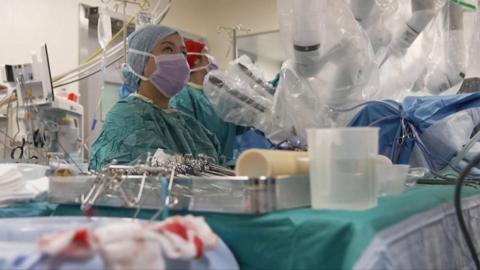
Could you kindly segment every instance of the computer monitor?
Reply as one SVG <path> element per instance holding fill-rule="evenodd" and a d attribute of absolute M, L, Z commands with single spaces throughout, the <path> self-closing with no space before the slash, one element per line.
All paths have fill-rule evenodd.
<path fill-rule="evenodd" d="M 51 71 L 47 46 L 48 45 L 44 44 L 41 47 L 41 58 L 42 56 L 41 67 L 42 81 L 42 85 L 44 89 L 44 93 L 50 93 L 51 97 L 50 101 L 54 101 L 54 97 L 53 84 L 52 80 Z"/>
<path fill-rule="evenodd" d="M 43 44 L 40 49 L 40 55 L 41 59 L 37 59 L 37 54 L 32 55 L 32 60 L 33 78 L 23 78 L 23 80 L 18 82 L 17 93 L 18 100 L 20 106 L 37 105 L 46 105 L 51 104 L 54 100 L 54 93 L 48 52 L 46 44 Z"/>

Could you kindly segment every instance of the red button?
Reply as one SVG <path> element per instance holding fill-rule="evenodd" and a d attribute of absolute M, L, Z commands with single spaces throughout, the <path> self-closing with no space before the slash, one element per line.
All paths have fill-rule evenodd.
<path fill-rule="evenodd" d="M 67 97 L 69 101 L 70 100 L 74 102 L 77 102 L 78 97 L 77 95 L 73 93 L 69 93 Z"/>

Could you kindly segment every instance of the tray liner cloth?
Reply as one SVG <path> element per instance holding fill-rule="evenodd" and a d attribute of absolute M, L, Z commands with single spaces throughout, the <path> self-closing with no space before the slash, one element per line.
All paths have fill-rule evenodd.
<path fill-rule="evenodd" d="M 208 223 L 233 252 L 242 269 L 293 269 L 351 269 L 369 246 L 376 234 L 417 214 L 431 210 L 453 202 L 453 186 L 432 186 L 419 185 L 395 197 L 384 197 L 379 200 L 379 206 L 373 209 L 362 211 L 336 211 L 316 210 L 305 208 L 281 211 L 263 215 L 235 215 L 202 213 Z M 94 210 L 96 216 L 118 216 L 131 217 L 135 210 L 100 207 Z M 78 205 L 61 205 L 54 210 L 53 215 L 81 215 Z M 480 194 L 480 190 L 466 186 L 463 191 L 463 197 L 470 197 Z M 138 218 L 149 218 L 153 215 L 154 211 L 142 211 Z M 178 212 L 170 214 L 184 214 Z"/>

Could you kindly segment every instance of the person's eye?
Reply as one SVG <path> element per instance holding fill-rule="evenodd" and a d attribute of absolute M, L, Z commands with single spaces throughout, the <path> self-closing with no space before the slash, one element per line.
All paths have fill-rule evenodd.
<path fill-rule="evenodd" d="M 171 48 L 170 46 L 165 48 L 164 47 L 163 52 L 168 53 L 173 53 L 174 52 L 173 48 Z"/>

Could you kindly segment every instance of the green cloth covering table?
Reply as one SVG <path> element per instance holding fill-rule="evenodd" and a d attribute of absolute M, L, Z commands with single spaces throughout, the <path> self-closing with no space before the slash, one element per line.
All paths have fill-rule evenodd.
<path fill-rule="evenodd" d="M 453 200 L 453 186 L 430 186 L 418 185 L 399 196 L 380 198 L 378 207 L 365 211 L 337 211 L 315 210 L 306 208 L 283 211 L 262 215 L 235 215 L 203 213 L 208 223 L 230 248 L 243 269 L 280 269 L 349 269 L 362 266 L 357 264 L 367 250 L 372 250 L 372 243 L 377 236 L 397 226 L 397 230 L 409 229 L 401 227 L 403 221 L 411 219 L 421 221 L 424 213 L 434 210 L 443 212 L 450 208 Z M 134 210 L 127 209 L 96 208 L 93 213 L 98 216 L 133 216 Z M 473 200 L 480 210 L 480 190 L 470 187 L 465 187 L 463 192 L 464 200 Z M 52 215 L 80 215 L 79 207 L 63 205 L 58 207 L 53 211 Z M 139 218 L 148 218 L 152 216 L 153 211 L 141 211 Z M 476 240 L 480 239 L 480 234 L 476 233 Z M 449 249 L 459 249 L 451 245 Z M 440 223 L 446 223 L 439 218 Z"/>
<path fill-rule="evenodd" d="M 36 202 L 34 203 L 17 203 L 10 206 L 6 208 L 0 208 L 0 229 L 1 227 L 1 218 L 10 218 L 31 217 L 46 216 L 50 216 L 57 205 L 53 205 L 46 202 Z"/>

